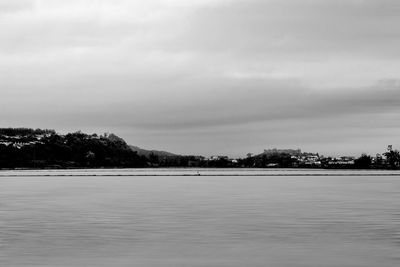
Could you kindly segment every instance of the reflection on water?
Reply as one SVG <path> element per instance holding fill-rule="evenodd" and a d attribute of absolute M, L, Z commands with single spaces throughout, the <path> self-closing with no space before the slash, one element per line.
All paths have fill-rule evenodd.
<path fill-rule="evenodd" d="M 400 177 L 393 176 L 387 177 L 317 177 L 181 177 L 170 176 L 162 177 L 0 177 L 0 266 L 279 266 L 302 266 L 306 267 L 335 266 L 400 266 Z"/>

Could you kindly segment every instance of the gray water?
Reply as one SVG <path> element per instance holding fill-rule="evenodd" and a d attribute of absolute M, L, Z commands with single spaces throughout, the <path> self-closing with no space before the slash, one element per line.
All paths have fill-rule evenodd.
<path fill-rule="evenodd" d="M 400 176 L 369 176 L 253 177 L 249 176 L 199 177 L 169 176 L 129 177 L 0 177 L 0 266 L 201 266 L 301 266 L 308 267 L 335 266 L 370 267 L 400 266 Z"/>

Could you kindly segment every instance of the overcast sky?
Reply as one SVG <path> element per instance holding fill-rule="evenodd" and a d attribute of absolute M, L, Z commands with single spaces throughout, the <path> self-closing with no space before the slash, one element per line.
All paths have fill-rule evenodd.
<path fill-rule="evenodd" d="M 52 128 L 62 133 L 80 130 L 89 133 L 114 132 L 133 145 L 185 154 L 245 156 L 247 152 L 259 153 L 265 148 L 298 148 L 327 155 L 371 153 L 384 152 L 388 143 L 400 149 L 400 0 L 145 0 L 0 0 L 0 127 L 17 127 Z"/>

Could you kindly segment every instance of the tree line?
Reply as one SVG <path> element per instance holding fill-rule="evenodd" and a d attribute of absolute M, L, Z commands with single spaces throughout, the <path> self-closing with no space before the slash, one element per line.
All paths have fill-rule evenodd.
<path fill-rule="evenodd" d="M 52 130 L 36 130 L 20 128 L 14 130 L 9 128 L 0 131 L 0 168 L 87 168 L 110 167 L 119 167 L 123 168 L 132 167 L 143 167 L 147 166 L 147 159 L 138 155 L 133 151 L 130 148 L 123 139 L 113 134 L 98 135 L 94 134 L 90 135 L 81 132 L 69 133 L 65 135 L 58 134 Z"/>
<path fill-rule="evenodd" d="M 351 164 L 343 164 L 334 158 L 324 157 L 310 153 L 302 153 L 303 157 L 313 156 L 319 164 L 302 164 L 297 157 L 287 153 L 262 153 L 258 155 L 249 154 L 245 157 L 233 160 L 222 156 L 215 159 L 207 159 L 201 156 L 170 155 L 150 153 L 149 155 L 140 155 L 135 151 L 121 138 L 114 134 L 86 134 L 79 131 L 62 135 L 53 130 L 48 130 L 24 128 L 0 128 L 0 168 L 99 168 L 103 167 L 110 168 L 167 167 L 201 167 L 224 168 L 264 168 L 268 167 L 291 168 L 295 167 L 306 168 L 312 167 L 333 168 L 382 169 L 400 169 L 400 152 L 389 145 L 384 154 L 375 157 L 365 154 L 351 160 Z"/>

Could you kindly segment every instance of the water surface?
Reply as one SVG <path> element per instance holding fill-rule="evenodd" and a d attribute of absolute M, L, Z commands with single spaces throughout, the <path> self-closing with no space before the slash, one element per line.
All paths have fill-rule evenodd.
<path fill-rule="evenodd" d="M 2 176 L 0 180 L 0 266 L 226 266 L 302 266 L 306 267 L 335 266 L 371 267 L 400 266 L 400 176 L 302 176 L 296 177 L 230 176 L 191 177 L 181 176 L 150 176 L 88 177 L 83 176 L 61 177 L 57 176 L 15 177 Z"/>

